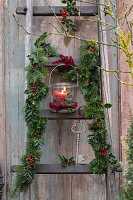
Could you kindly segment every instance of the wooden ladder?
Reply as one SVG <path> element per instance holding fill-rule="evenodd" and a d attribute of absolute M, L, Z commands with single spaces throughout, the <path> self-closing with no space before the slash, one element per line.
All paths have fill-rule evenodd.
<path fill-rule="evenodd" d="M 19 15 L 26 15 L 26 28 L 27 32 L 32 32 L 32 20 L 33 16 L 54 16 L 53 10 L 57 16 L 62 16 L 61 12 L 59 11 L 64 7 L 60 6 L 52 6 L 53 12 L 49 6 L 33 6 L 33 0 L 26 0 L 26 7 L 17 7 L 16 12 Z M 77 164 L 69 168 L 63 168 L 61 164 L 39 164 L 35 172 L 37 174 L 91 174 L 93 173 L 91 169 L 89 164 L 82 164 L 84 165 Z M 94 6 L 82 6 L 77 8 L 80 9 L 80 15 L 83 16 L 92 16 L 99 15 L 102 21 L 103 21 L 104 23 L 105 19 L 104 7 L 100 5 L 100 7 L 98 4 Z M 65 120 L 74 120 L 79 118 L 78 112 L 73 113 L 65 115 L 65 114 L 58 113 L 58 116 L 54 113 L 52 113 L 48 110 L 43 110 L 43 115 L 49 119 L 50 120 L 62 119 Z M 100 57 L 99 62 L 95 64 L 98 65 L 107 70 L 109 69 L 108 56 L 108 47 L 105 45 L 100 45 Z M 102 86 L 104 89 L 103 98 L 105 102 L 110 102 L 110 94 L 109 75 L 108 73 L 102 72 Z M 116 183 L 114 178 L 114 174 L 113 173 L 112 177 L 106 173 L 106 182 L 108 190 L 107 195 L 107 200 L 110 200 L 110 193 L 114 192 L 115 197 L 115 193 L 114 188 Z M 103 30 L 104 28 L 102 23 L 98 23 L 98 35 L 99 43 L 107 43 L 107 38 L 106 31 Z M 26 60 L 25 64 L 26 66 L 29 62 L 27 58 L 27 57 L 31 52 L 31 35 L 27 33 L 25 41 L 25 60 Z M 60 58 L 49 58 L 49 62 L 46 67 L 54 67 L 55 65 L 51 63 L 59 59 Z M 112 122 L 111 119 L 111 113 L 108 109 L 106 116 L 106 119 L 110 125 L 110 127 Z M 118 173 L 122 171 L 120 165 L 115 165 L 114 167 Z M 16 171 L 16 165 L 13 165 L 11 169 L 12 173 Z M 79 62 L 79 58 L 74 58 L 74 59 L 76 66 Z M 103 4 L 105 0 L 97 0 L 97 3 Z M 81 120 L 85 120 L 85 116 L 81 116 Z M 114 185 L 112 189 L 112 184 L 114 184 Z M 111 132 L 109 137 L 111 137 Z"/>

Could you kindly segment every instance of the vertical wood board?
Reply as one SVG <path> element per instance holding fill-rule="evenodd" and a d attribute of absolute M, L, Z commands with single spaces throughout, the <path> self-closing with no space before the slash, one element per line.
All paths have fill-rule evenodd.
<path fill-rule="evenodd" d="M 118 83 L 116 79 L 114 78 L 113 74 L 110 74 L 107 72 L 102 71 L 102 90 L 103 102 L 106 103 L 111 103 L 112 105 L 111 109 L 107 110 L 106 113 L 106 121 L 108 133 L 107 138 L 107 142 L 112 145 L 112 152 L 116 157 L 119 161 L 119 127 L 119 118 L 118 113 L 119 109 L 118 100 L 119 102 L 118 95 Z M 107 70 L 112 69 L 117 70 L 117 51 L 118 50 L 113 47 L 101 44 L 100 47 L 101 67 Z M 119 176 L 117 173 L 113 174 L 110 174 L 110 170 L 109 170 L 106 177 L 106 185 L 107 199 L 113 200 L 118 194 L 119 196 Z M 108 22 L 112 24 L 112 22 L 110 18 L 106 16 L 105 15 L 104 10 L 104 6 L 101 5 L 100 8 L 99 12 L 102 23 L 100 23 L 100 42 L 104 43 L 105 44 L 112 44 L 111 38 L 115 35 L 108 33 L 104 30 L 108 28 L 106 27 L 105 29 L 104 22 Z M 100 2 L 101 4 L 105 4 L 105 0 L 101 0 Z M 115 4 L 117 2 L 113 1 L 114 5 Z"/>

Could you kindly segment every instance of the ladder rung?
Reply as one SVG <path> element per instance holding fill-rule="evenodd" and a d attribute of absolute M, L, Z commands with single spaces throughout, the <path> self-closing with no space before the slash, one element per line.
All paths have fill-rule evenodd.
<path fill-rule="evenodd" d="M 35 174 L 93 174 L 93 173 L 89 164 L 75 164 L 75 165 L 70 167 L 68 166 L 69 167 L 64 167 L 60 164 L 39 164 L 36 169 L 35 172 Z M 121 172 L 122 170 L 120 166 L 121 165 L 115 165 L 114 168 L 115 168 L 117 172 Z M 12 172 L 16 172 L 16 166 L 18 165 L 13 165 L 11 169 Z"/>
<path fill-rule="evenodd" d="M 50 120 L 54 120 L 58 119 L 65 120 L 79 120 L 79 114 L 78 110 L 72 113 L 62 113 L 58 112 L 56 115 L 56 112 L 51 112 L 50 109 L 43 109 L 42 112 L 42 116 L 47 117 L 49 121 Z M 80 120 L 89 120 L 91 124 L 92 120 L 90 120 L 86 118 L 85 117 L 83 114 L 84 113 L 81 113 Z"/>
<path fill-rule="evenodd" d="M 53 10 L 57 16 L 62 16 L 61 10 L 63 9 L 63 6 L 52 6 L 53 12 L 49 6 L 34 6 L 33 9 L 33 15 L 36 16 L 54 16 Z M 79 7 L 77 6 L 78 9 L 80 9 L 80 15 L 83 16 L 93 16 L 98 14 L 98 7 L 96 6 L 79 6 Z M 27 9 L 26 7 L 18 7 L 17 6 L 16 11 L 17 14 L 26 15 Z"/>

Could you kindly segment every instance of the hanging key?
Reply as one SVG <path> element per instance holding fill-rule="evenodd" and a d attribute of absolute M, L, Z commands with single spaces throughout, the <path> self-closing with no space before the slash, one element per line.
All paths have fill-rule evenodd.
<path fill-rule="evenodd" d="M 73 125 L 71 129 L 72 131 L 73 132 L 77 134 L 77 142 L 76 157 L 76 163 L 80 164 L 84 164 L 85 158 L 85 156 L 83 155 L 79 155 L 79 148 L 80 138 L 80 134 L 85 132 L 86 130 L 86 129 L 82 122 L 81 121 L 79 122 L 80 121 L 77 122 Z"/>

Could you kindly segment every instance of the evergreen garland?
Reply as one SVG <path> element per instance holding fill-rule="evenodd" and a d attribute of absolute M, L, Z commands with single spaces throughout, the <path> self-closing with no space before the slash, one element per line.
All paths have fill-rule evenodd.
<path fill-rule="evenodd" d="M 117 160 L 116 160 L 114 155 L 110 152 L 111 146 L 111 145 L 106 142 L 107 137 L 107 133 L 105 119 L 105 108 L 108 109 L 112 106 L 111 104 L 107 103 L 103 106 L 100 95 L 100 74 L 98 68 L 94 67 L 94 62 L 96 62 L 98 58 L 98 49 L 97 44 L 92 42 L 93 43 L 87 43 L 83 44 L 80 48 L 80 63 L 79 68 L 84 72 L 79 72 L 82 74 L 87 76 L 84 76 L 84 82 L 87 81 L 89 85 L 85 86 L 82 86 L 81 93 L 84 94 L 84 97 L 86 101 L 86 105 L 83 106 L 83 108 L 86 118 L 92 119 L 92 123 L 88 127 L 91 134 L 88 135 L 88 143 L 91 144 L 95 154 L 95 159 L 93 159 L 90 163 L 93 173 L 102 174 L 106 172 L 109 165 L 112 171 L 114 171 L 115 170 L 113 165 L 117 163 Z"/>
<path fill-rule="evenodd" d="M 94 66 L 94 63 L 98 62 L 97 61 L 99 56 L 98 51 L 99 53 L 98 47 L 96 42 L 84 42 L 80 47 L 80 62 L 77 68 L 79 72 L 79 78 L 80 84 L 82 87 L 81 92 L 84 96 L 86 103 L 87 104 L 82 106 L 82 109 L 87 119 L 92 119 L 92 123 L 90 124 L 88 128 L 91 133 L 88 137 L 88 143 L 91 144 L 95 154 L 95 159 L 93 159 L 90 163 L 91 168 L 93 172 L 93 173 L 100 174 L 107 172 L 108 165 L 112 169 L 110 170 L 115 171 L 114 166 L 117 162 L 114 155 L 110 152 L 111 146 L 111 145 L 106 143 L 107 135 L 106 125 L 105 120 L 105 109 L 109 109 L 112 105 L 108 103 L 107 102 L 104 106 L 102 103 L 100 95 L 100 74 L 99 69 Z M 76 82 L 77 77 L 74 69 L 72 68 L 67 69 L 61 68 L 59 68 L 59 73 L 63 80 Z"/>
<path fill-rule="evenodd" d="M 27 89 L 25 90 L 25 94 L 27 94 L 27 97 L 24 109 L 24 113 L 25 119 L 28 129 L 27 136 L 26 149 L 25 153 L 21 158 L 21 165 L 17 166 L 16 173 L 16 179 L 13 191 L 12 190 L 11 196 L 13 197 L 17 196 L 20 192 L 26 191 L 28 186 L 31 184 L 34 178 L 34 172 L 37 165 L 40 161 L 41 153 L 41 147 L 44 143 L 44 139 L 43 135 L 45 131 L 46 127 L 47 119 L 46 117 L 42 117 L 41 114 L 40 101 L 45 98 L 49 90 L 47 86 L 44 83 L 44 78 L 46 78 L 49 74 L 49 73 L 45 67 L 45 66 L 48 61 L 48 57 L 57 56 L 58 56 L 55 49 L 48 43 L 44 42 L 47 35 L 47 33 L 44 33 L 40 38 L 36 40 L 35 44 L 36 50 L 32 52 L 33 53 L 27 57 L 30 59 L 30 64 L 24 69 L 27 73 Z"/>
<path fill-rule="evenodd" d="M 49 90 L 43 81 L 49 74 L 45 66 L 48 61 L 48 57 L 59 56 L 55 49 L 50 44 L 45 42 L 45 39 L 48 33 L 44 33 L 40 38 L 36 40 L 35 45 L 36 49 L 28 57 L 30 60 L 30 64 L 24 69 L 27 73 L 27 88 L 25 92 L 27 95 L 25 106 L 25 114 L 24 114 L 28 129 L 27 136 L 26 149 L 25 153 L 21 158 L 21 165 L 17 166 L 16 177 L 14 188 L 12 192 L 12 198 L 21 192 L 26 191 L 28 186 L 32 183 L 36 166 L 39 164 L 41 155 L 41 147 L 44 143 L 43 135 L 46 128 L 47 118 L 41 116 L 40 101 L 45 98 Z M 91 144 L 95 154 L 95 158 L 90 163 L 93 173 L 102 174 L 107 171 L 108 164 L 109 164 L 113 170 L 113 165 L 117 162 L 114 156 L 109 151 L 112 147 L 106 143 L 106 137 L 107 133 L 105 125 L 104 110 L 106 108 L 110 108 L 112 105 L 108 104 L 103 105 L 101 101 L 100 94 L 100 79 L 99 70 L 94 66 L 94 62 L 96 62 L 98 57 L 98 48 L 96 42 L 91 42 L 82 44 L 80 48 L 80 63 L 78 67 L 79 73 L 80 82 L 82 86 L 81 91 L 85 98 L 86 104 L 82 108 L 85 114 L 86 118 L 92 119 L 92 123 L 89 127 L 89 129 L 92 133 L 88 136 L 88 143 Z M 75 81 L 77 77 L 74 69 L 68 68 L 70 69 L 60 68 L 59 73 L 63 79 L 68 80 Z M 85 82 L 87 84 L 85 87 Z"/>

